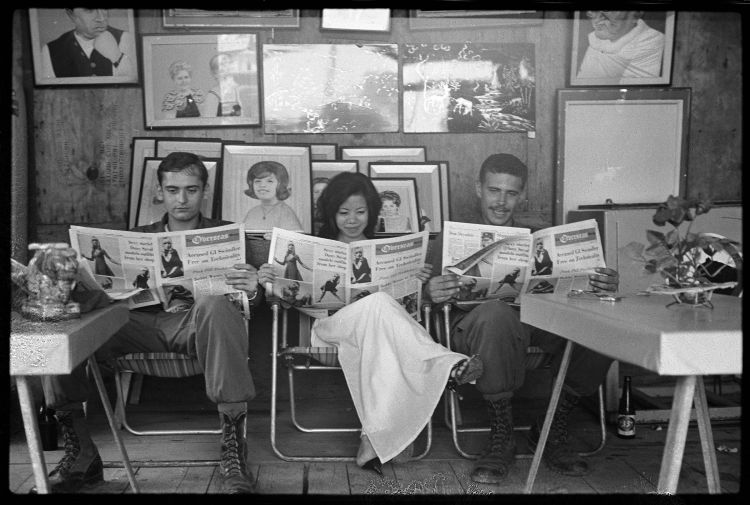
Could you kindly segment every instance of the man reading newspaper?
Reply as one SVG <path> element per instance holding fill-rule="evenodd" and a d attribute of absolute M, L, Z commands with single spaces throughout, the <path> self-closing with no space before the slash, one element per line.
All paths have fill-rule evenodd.
<path fill-rule="evenodd" d="M 475 382 L 484 399 L 489 413 L 491 431 L 488 443 L 471 474 L 472 481 L 485 483 L 499 483 L 507 476 L 514 459 L 515 452 L 511 400 L 513 394 L 524 382 L 524 356 L 529 345 L 536 345 L 556 355 L 558 365 L 566 342 L 562 338 L 521 323 L 519 313 L 500 299 L 492 299 L 465 310 L 456 307 L 452 312 L 452 339 L 455 351 L 470 355 L 478 354 L 484 364 L 484 374 Z M 568 416 L 581 396 L 592 394 L 604 378 L 612 360 L 576 345 L 573 352 L 563 391 L 545 450 L 544 459 L 551 468 L 566 475 L 584 475 L 588 470 L 587 464 L 566 445 Z M 518 203 L 524 200 L 529 169 L 517 158 L 509 154 L 492 154 L 481 165 L 475 185 L 480 207 L 480 223 L 497 226 L 510 227 L 518 226 L 514 219 L 514 212 Z M 426 285 L 425 296 L 434 303 L 451 302 L 461 291 L 461 277 L 454 273 L 443 274 L 443 237 L 441 233 L 432 249 L 430 261 L 436 273 Z M 619 282 L 617 271 L 599 267 L 589 277 L 589 284 L 596 289 L 616 291 Z M 529 436 L 531 446 L 536 446 L 543 419 L 538 419 Z"/>
<path fill-rule="evenodd" d="M 246 461 L 245 421 L 248 401 L 255 396 L 254 384 L 247 364 L 248 348 L 247 325 L 240 312 L 224 295 L 193 297 L 171 289 L 171 301 L 180 301 L 177 309 L 167 312 L 161 304 L 131 310 L 130 319 L 95 355 L 101 361 L 134 352 L 177 352 L 196 356 L 205 374 L 206 394 L 218 407 L 222 428 L 220 472 L 225 493 L 244 493 L 254 491 L 254 480 Z M 88 484 L 103 480 L 102 461 L 89 433 L 82 405 L 89 397 L 89 389 L 83 366 L 79 366 L 69 375 L 43 377 L 43 386 L 48 407 L 55 409 L 62 428 L 65 452 L 63 458 L 50 474 L 52 492 L 75 492 Z M 150 233 L 185 231 L 217 227 L 229 223 L 204 217 L 199 210 L 208 187 L 206 168 L 198 156 L 190 153 L 176 152 L 167 156 L 158 167 L 158 195 L 163 198 L 167 212 L 160 221 L 133 230 Z M 227 285 L 244 292 L 257 303 L 258 279 L 256 269 L 249 264 L 239 263 L 225 275 Z"/>

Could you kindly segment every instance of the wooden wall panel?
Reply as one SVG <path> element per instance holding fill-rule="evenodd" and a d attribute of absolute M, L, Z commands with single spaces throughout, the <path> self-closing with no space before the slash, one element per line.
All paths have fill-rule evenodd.
<path fill-rule="evenodd" d="M 34 161 L 37 192 L 36 225 L 109 223 L 113 227 L 124 228 L 130 160 L 127 139 L 136 136 L 214 137 L 252 142 L 289 142 L 336 143 L 340 146 L 359 145 L 424 145 L 431 160 L 448 160 L 451 169 L 452 205 L 455 221 L 474 217 L 474 179 L 480 163 L 493 152 L 513 153 L 530 166 L 528 201 L 520 208 L 520 217 L 533 226 L 549 226 L 555 197 L 556 127 L 556 90 L 567 86 L 572 26 L 569 12 L 546 12 L 542 25 L 431 31 L 410 31 L 404 10 L 395 10 L 390 34 L 320 33 L 318 11 L 303 11 L 300 29 L 255 30 L 261 42 L 285 43 L 426 42 L 530 42 L 536 45 L 536 132 L 532 137 L 524 133 L 461 134 L 380 134 L 264 135 L 262 127 L 144 129 L 142 93 L 139 87 L 88 88 L 37 88 L 34 93 Z M 741 25 L 739 15 L 732 13 L 678 13 L 672 85 L 693 87 L 688 192 L 708 194 L 716 199 L 740 199 L 741 141 Z M 161 26 L 160 10 L 136 10 L 138 33 L 182 33 L 186 30 L 165 30 Z M 87 167 L 98 167 L 99 175 L 93 182 L 85 176 Z M 54 226 L 40 229 L 55 234 Z M 69 139 L 67 147 L 60 139 Z"/>

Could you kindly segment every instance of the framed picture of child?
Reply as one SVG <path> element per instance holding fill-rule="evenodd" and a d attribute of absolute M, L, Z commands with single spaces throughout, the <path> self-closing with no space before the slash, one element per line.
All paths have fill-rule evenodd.
<path fill-rule="evenodd" d="M 222 34 L 159 35 L 146 35 L 142 36 L 143 58 L 145 123 L 147 127 L 217 127 L 260 125 L 260 110 L 257 33 L 227 33 Z"/>
<path fill-rule="evenodd" d="M 162 191 L 161 193 L 157 174 L 157 170 L 163 159 L 159 158 L 146 158 L 144 161 L 140 185 L 138 205 L 135 212 L 135 226 L 147 225 L 161 219 L 166 211 Z M 202 159 L 208 173 L 207 186 L 201 206 L 202 215 L 209 218 L 215 218 L 214 196 L 216 189 L 217 172 L 220 165 L 218 159 Z"/>
<path fill-rule="evenodd" d="M 436 162 L 370 162 L 368 175 L 374 180 L 380 178 L 397 178 L 404 177 L 416 179 L 417 194 L 419 201 L 419 213 L 420 225 L 417 231 L 428 230 L 433 236 L 442 230 L 442 223 L 445 218 L 443 214 L 442 191 L 440 172 L 440 164 Z"/>
<path fill-rule="evenodd" d="M 380 196 L 382 203 L 381 211 L 375 229 L 376 234 L 381 235 L 405 234 L 419 231 L 419 207 L 415 178 L 374 178 L 372 181 Z"/>
<path fill-rule="evenodd" d="M 309 144 L 225 144 L 223 148 L 223 161 L 221 191 L 221 218 L 235 222 L 244 222 L 247 234 L 267 234 L 275 227 L 311 234 L 312 226 L 311 166 Z"/>

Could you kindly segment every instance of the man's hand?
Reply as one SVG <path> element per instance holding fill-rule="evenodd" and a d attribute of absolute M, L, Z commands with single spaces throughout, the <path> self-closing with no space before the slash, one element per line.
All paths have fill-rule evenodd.
<path fill-rule="evenodd" d="M 248 264 L 234 264 L 234 270 L 231 270 L 226 273 L 226 284 L 236 289 L 244 291 L 251 297 L 254 296 L 258 288 L 258 272 L 256 268 Z"/>
<path fill-rule="evenodd" d="M 452 273 L 431 278 L 427 284 L 427 293 L 432 301 L 435 303 L 441 303 L 449 300 L 459 292 L 460 283 L 458 275 Z"/>
<path fill-rule="evenodd" d="M 260 267 L 258 271 L 259 280 L 258 281 L 260 285 L 265 287 L 267 283 L 273 284 L 276 278 L 276 274 L 272 265 L 268 263 L 263 263 Z"/>
<path fill-rule="evenodd" d="M 596 290 L 600 290 L 614 292 L 618 290 L 619 282 L 619 273 L 614 269 L 603 267 L 598 267 L 594 269 L 596 273 L 589 275 L 589 284 Z"/>
<path fill-rule="evenodd" d="M 425 264 L 416 275 L 416 276 L 420 281 L 423 284 L 429 281 L 432 275 L 432 265 L 426 262 Z"/>
<path fill-rule="evenodd" d="M 117 63 L 120 59 L 122 53 L 113 35 L 108 31 L 106 30 L 94 39 L 94 49 L 96 50 L 113 63 Z"/>

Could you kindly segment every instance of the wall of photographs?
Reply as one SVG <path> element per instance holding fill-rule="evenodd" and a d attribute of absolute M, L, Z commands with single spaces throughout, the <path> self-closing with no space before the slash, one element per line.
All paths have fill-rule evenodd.
<path fill-rule="evenodd" d="M 321 16 L 321 10 L 279 11 L 270 17 L 214 15 L 187 10 L 138 10 L 119 13 L 125 32 L 133 21 L 136 50 L 135 81 L 106 82 L 38 80 L 37 60 L 41 61 L 43 37 L 50 37 L 48 18 L 29 19 L 19 35 L 32 41 L 26 85 L 33 132 L 31 151 L 36 194 L 33 224 L 40 239 L 62 237 L 60 230 L 72 223 L 124 228 L 151 218 L 159 207 L 150 194 L 154 164 L 169 143 L 211 151 L 217 178 L 212 201 L 205 204 L 217 215 L 246 216 L 254 202 L 237 187 L 229 200 L 222 193 L 229 176 L 239 184 L 247 174 L 228 172 L 229 161 L 245 156 L 245 164 L 276 146 L 307 146 L 308 154 L 283 154 L 306 191 L 293 199 L 300 219 L 312 232 L 315 180 L 340 170 L 359 170 L 381 178 L 414 179 L 418 224 L 439 232 L 440 219 L 473 220 L 474 180 L 481 161 L 494 152 L 514 153 L 531 168 L 527 199 L 519 214 L 531 226 L 551 225 L 554 214 L 558 89 L 614 85 L 578 78 L 579 42 L 585 22 L 581 13 L 552 11 L 505 15 L 483 13 L 448 19 L 440 12 L 389 10 L 388 16 L 362 19 Z M 717 200 L 740 200 L 739 174 L 741 169 L 741 22 L 736 12 L 702 13 L 681 11 L 659 25 L 671 39 L 669 69 L 664 66 L 657 83 L 631 82 L 628 86 L 691 87 L 687 194 L 707 193 Z M 364 155 L 368 149 L 383 149 L 387 154 Z M 394 183 L 405 195 L 409 184 Z M 233 77 L 220 83 L 221 71 Z"/>

